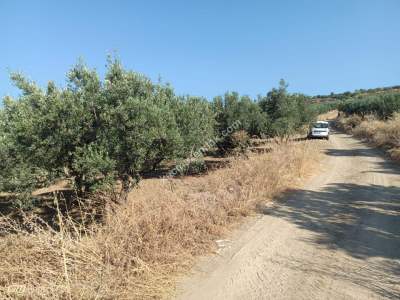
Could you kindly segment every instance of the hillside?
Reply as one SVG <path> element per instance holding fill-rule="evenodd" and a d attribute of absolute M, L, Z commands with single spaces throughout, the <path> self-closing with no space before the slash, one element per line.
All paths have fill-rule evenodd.
<path fill-rule="evenodd" d="M 349 91 L 341 93 L 332 93 L 328 95 L 319 95 L 313 96 L 309 99 L 313 102 L 320 103 L 331 102 L 340 100 L 344 100 L 355 97 L 360 97 L 371 96 L 380 94 L 385 93 L 400 93 L 400 85 L 395 85 L 397 86 L 382 87 L 367 89 L 359 89 L 352 92 Z"/>

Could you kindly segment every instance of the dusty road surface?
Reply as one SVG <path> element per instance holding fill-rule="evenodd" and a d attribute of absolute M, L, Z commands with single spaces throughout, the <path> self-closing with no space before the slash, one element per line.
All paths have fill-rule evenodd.
<path fill-rule="evenodd" d="M 304 189 L 293 191 L 271 207 L 266 208 L 262 216 L 252 221 L 232 236 L 231 242 L 225 242 L 225 246 L 219 254 L 205 259 L 195 267 L 193 275 L 178 286 L 178 298 L 183 299 L 400 299 L 400 166 L 385 159 L 380 150 L 373 149 L 347 135 L 335 133 L 326 147 L 324 165 L 320 173 L 309 180 Z"/>

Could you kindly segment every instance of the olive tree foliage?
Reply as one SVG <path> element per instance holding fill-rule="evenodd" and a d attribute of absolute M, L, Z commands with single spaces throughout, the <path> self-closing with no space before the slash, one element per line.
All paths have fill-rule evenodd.
<path fill-rule="evenodd" d="M 155 84 L 143 75 L 124 69 L 118 60 L 109 59 L 105 79 L 101 80 L 96 72 L 80 62 L 68 72 L 66 88 L 59 88 L 51 81 L 44 90 L 20 74 L 12 74 L 11 79 L 21 91 L 20 97 L 15 100 L 8 97 L 4 99 L 4 107 L 0 112 L 0 191 L 28 194 L 37 187 L 45 185 L 57 178 L 64 177 L 72 179 L 77 191 L 82 195 L 102 189 L 112 188 L 116 180 L 121 180 L 124 198 L 139 179 L 142 173 L 156 168 L 162 161 L 187 155 L 193 148 L 199 146 L 214 133 L 214 120 L 210 105 L 204 99 L 188 97 L 177 97 L 170 85 Z"/>
<path fill-rule="evenodd" d="M 18 87 L 23 91 L 19 101 L 14 101 L 9 97 L 4 98 L 4 108 L 1 112 L 0 117 L 0 187 L 1 191 L 13 192 L 20 194 L 21 198 L 27 198 L 34 187 L 40 186 L 46 184 L 51 178 L 63 170 L 55 162 L 57 155 L 57 147 L 54 141 L 60 137 L 50 137 L 49 133 L 56 124 L 54 110 L 46 107 L 46 103 L 54 101 L 52 90 L 53 84 L 49 83 L 48 91 L 44 92 L 35 86 L 36 85 L 17 74 L 13 74 L 12 79 Z"/>
<path fill-rule="evenodd" d="M 315 116 L 315 111 L 307 102 L 308 98 L 301 94 L 291 94 L 287 92 L 287 83 L 281 78 L 278 88 L 274 88 L 264 97 L 259 97 L 258 102 L 263 112 L 267 113 L 270 119 L 271 126 L 269 128 L 269 136 L 277 136 L 284 137 L 296 133 L 302 126 L 311 122 Z"/>
<path fill-rule="evenodd" d="M 259 96 L 255 101 L 247 96 L 240 96 L 235 92 L 229 92 L 222 96 L 215 97 L 212 104 L 213 109 L 215 113 L 217 134 L 221 135 L 234 124 L 241 124 L 233 131 L 224 137 L 218 145 L 221 150 L 229 150 L 235 143 L 231 142 L 233 136 L 231 135 L 236 131 L 244 131 L 235 136 L 245 137 L 244 133 L 250 136 L 255 136 L 260 137 L 267 136 L 272 137 L 276 136 L 283 137 L 287 137 L 297 132 L 314 120 L 317 114 L 317 110 L 308 103 L 309 98 L 301 94 L 290 94 L 287 90 L 288 86 L 284 80 L 281 80 L 278 88 L 274 88 L 264 96 Z"/>
<path fill-rule="evenodd" d="M 239 147 L 242 151 L 249 145 L 249 136 L 256 136 L 260 137 L 267 132 L 269 124 L 268 114 L 262 111 L 259 105 L 248 96 L 239 96 L 239 94 L 235 92 L 228 92 L 223 96 L 219 96 L 214 98 L 212 105 L 217 124 L 216 127 L 216 133 L 219 137 L 217 144 L 220 153 L 232 153 Z"/>
<path fill-rule="evenodd" d="M 374 115 L 382 119 L 386 119 L 392 117 L 394 113 L 400 111 L 400 93 L 396 92 L 389 92 L 373 95 L 360 96 L 355 98 L 351 98 L 345 101 L 343 101 L 338 105 L 338 109 L 348 115 L 356 114 L 364 117 L 367 115 Z"/>
<path fill-rule="evenodd" d="M 338 109 L 338 108 L 341 104 L 343 102 L 339 100 L 335 100 L 333 101 L 317 103 L 313 103 L 309 105 L 311 106 L 309 107 L 313 114 L 315 116 L 326 113 L 330 111 Z"/>
<path fill-rule="evenodd" d="M 219 134 L 223 132 L 234 124 L 241 124 L 234 130 L 244 130 L 250 135 L 260 136 L 267 132 L 269 124 L 268 114 L 262 111 L 259 105 L 248 96 L 239 96 L 239 94 L 235 92 L 227 92 L 223 97 L 219 96 L 214 98 L 213 103 L 213 109 L 216 115 L 217 129 Z"/>
<path fill-rule="evenodd" d="M 175 118 L 179 129 L 180 135 L 183 138 L 182 143 L 182 147 L 180 147 L 180 156 L 187 157 L 193 154 L 193 152 L 199 149 L 212 138 L 214 137 L 214 129 L 216 124 L 215 117 L 211 104 L 205 99 L 200 97 L 187 96 L 185 97 L 179 97 L 174 104 L 174 108 Z"/>

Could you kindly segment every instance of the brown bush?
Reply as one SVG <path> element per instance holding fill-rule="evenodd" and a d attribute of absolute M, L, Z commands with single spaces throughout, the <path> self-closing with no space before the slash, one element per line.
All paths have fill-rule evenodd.
<path fill-rule="evenodd" d="M 383 120 L 379 120 L 372 116 L 368 116 L 357 125 L 350 130 L 347 125 L 350 124 L 357 124 L 360 119 L 353 116 L 349 118 L 343 118 L 339 121 L 342 128 L 352 131 L 350 132 L 355 136 L 364 139 L 376 146 L 386 148 L 393 159 L 400 160 L 400 113 L 396 113 L 391 119 L 385 121 Z"/>
<path fill-rule="evenodd" d="M 356 115 L 352 115 L 348 117 L 340 117 L 337 121 L 337 125 L 341 128 L 347 131 L 350 131 L 360 125 L 362 121 L 362 119 L 360 116 Z"/>

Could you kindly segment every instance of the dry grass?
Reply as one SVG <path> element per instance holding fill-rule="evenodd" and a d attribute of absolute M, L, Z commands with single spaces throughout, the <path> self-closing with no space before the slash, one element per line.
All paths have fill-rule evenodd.
<path fill-rule="evenodd" d="M 147 299 L 162 298 L 172 294 L 176 275 L 187 269 L 191 264 L 196 256 L 207 253 L 215 249 L 215 240 L 225 234 L 228 229 L 242 218 L 253 212 L 256 205 L 262 202 L 270 200 L 283 191 L 300 183 L 318 157 L 316 149 L 322 143 L 317 141 L 274 145 L 272 152 L 234 161 L 229 168 L 217 170 L 204 176 L 175 179 L 164 181 L 152 179 L 143 181 L 131 195 L 127 203 L 111 210 L 103 224 L 88 229 L 72 223 L 67 218 L 59 216 L 60 231 L 55 231 L 50 228 L 42 228 L 32 225 L 32 232 L 23 231 L 9 220 L 1 219 L 0 228 L 11 228 L 15 232 L 0 237 L 0 250 L 2 254 L 0 262 L 0 298 L 19 299 Z M 35 224 L 27 217 L 26 224 Z"/>
<path fill-rule="evenodd" d="M 400 113 L 396 113 L 391 119 L 385 121 L 379 120 L 372 116 L 368 116 L 363 119 L 358 116 L 351 116 L 347 118 L 341 118 L 338 122 L 341 127 L 346 130 L 351 132 L 355 136 L 366 140 L 376 146 L 386 148 L 393 159 L 400 160 Z"/>

